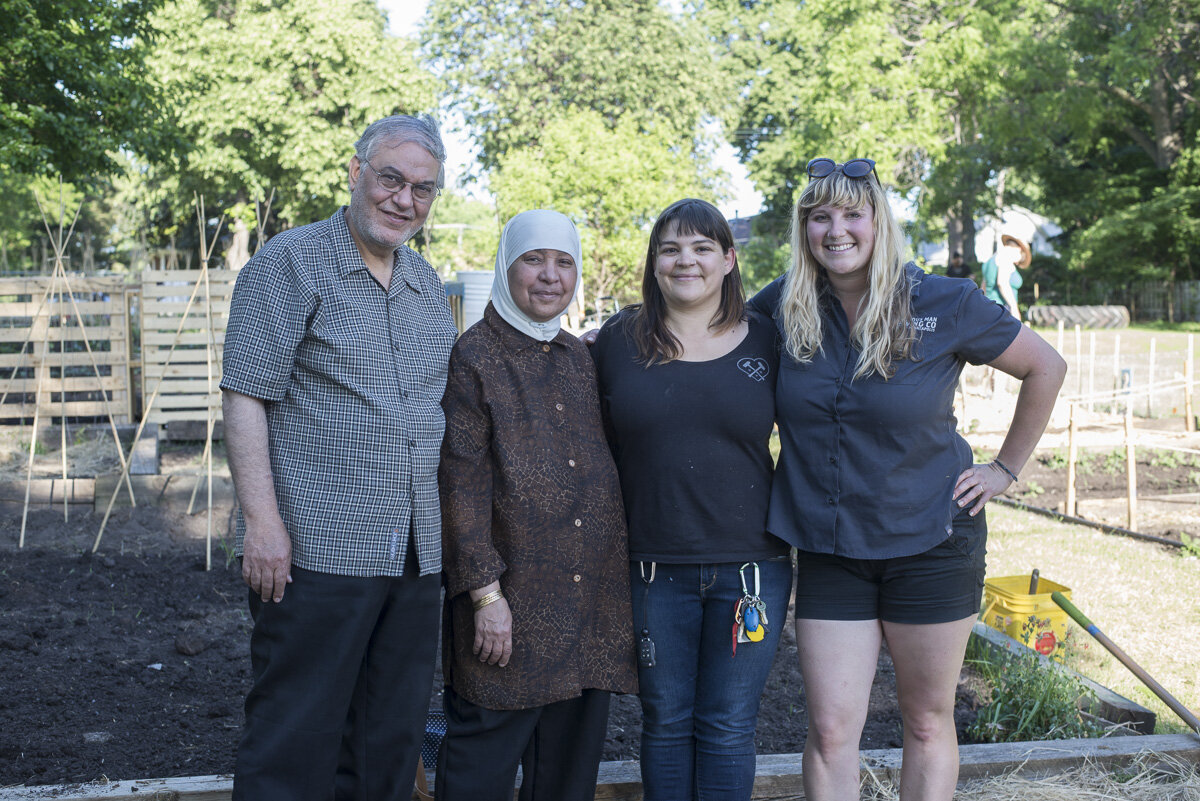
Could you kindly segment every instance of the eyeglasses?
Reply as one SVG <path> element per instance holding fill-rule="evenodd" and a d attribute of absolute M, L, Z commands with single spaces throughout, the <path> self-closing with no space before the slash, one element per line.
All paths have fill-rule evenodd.
<path fill-rule="evenodd" d="M 811 178 L 823 178 L 837 171 L 841 171 L 848 179 L 863 179 L 875 172 L 875 162 L 870 159 L 862 158 L 852 159 L 840 165 L 830 158 L 821 157 L 809 161 L 806 168 L 807 175 Z"/>
<path fill-rule="evenodd" d="M 441 191 L 436 185 L 427 183 L 415 183 L 407 181 L 403 177 L 389 173 L 380 173 L 367 159 L 362 159 L 363 163 L 367 166 L 376 174 L 379 185 L 386 191 L 393 194 L 402 192 L 405 187 L 410 187 L 413 199 L 423 203 L 428 203 L 440 195 Z"/>

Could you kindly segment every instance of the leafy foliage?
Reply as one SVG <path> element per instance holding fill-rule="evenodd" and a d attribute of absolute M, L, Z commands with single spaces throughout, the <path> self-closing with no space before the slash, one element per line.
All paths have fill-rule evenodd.
<path fill-rule="evenodd" d="M 706 112 L 724 102 L 726 82 L 717 71 L 701 28 L 688 17 L 675 17 L 657 0 L 537 0 L 479 3 L 468 0 L 432 0 L 423 24 L 424 50 L 432 67 L 447 81 L 453 104 L 479 139 L 481 166 L 489 171 L 489 184 L 496 196 L 501 222 L 528 208 L 554 208 L 574 218 L 584 243 L 585 298 L 616 294 L 633 300 L 649 225 L 666 205 L 686 195 L 714 196 L 717 177 L 711 167 L 711 149 L 702 123 Z"/>
<path fill-rule="evenodd" d="M 673 150 L 666 134 L 638 134 L 636 119 L 623 120 L 612 129 L 596 111 L 571 109 L 565 116 L 546 125 L 537 146 L 513 149 L 502 156 L 492 181 L 502 221 L 530 208 L 553 208 L 573 218 L 580 231 L 584 254 L 583 277 L 588 290 L 597 296 L 616 295 L 628 302 L 637 296 L 649 225 L 667 205 L 685 196 L 706 194 L 689 156 Z"/>
<path fill-rule="evenodd" d="M 538 145 L 547 127 L 572 110 L 592 110 L 613 130 L 619 123 L 632 121 L 633 130 L 686 149 L 698 133 L 698 124 L 713 103 L 723 103 L 728 85 L 715 68 L 702 30 L 688 18 L 675 18 L 656 0 L 503 0 L 481 3 L 471 0 L 431 0 L 422 28 L 423 46 L 431 65 L 445 78 L 453 103 L 479 138 L 482 165 L 493 168 L 512 149 Z"/>
<path fill-rule="evenodd" d="M 40 2 L 33 0 L 0 0 L 0 166 L 0 171 L 44 175 L 62 174 L 68 181 L 91 186 L 119 167 L 111 154 L 124 147 L 157 154 L 169 144 L 156 124 L 159 95 L 147 78 L 144 61 L 151 32 L 147 18 L 163 0 L 111 0 L 102 3 L 79 0 Z"/>
<path fill-rule="evenodd" d="M 1100 725 L 1080 713 L 1080 701 L 1090 699 L 1093 695 L 1078 679 L 1048 662 L 1044 664 L 1033 654 L 1011 654 L 999 659 L 992 658 L 981 652 L 973 641 L 967 660 L 980 669 L 991 690 L 989 699 L 979 710 L 967 733 L 980 742 L 1010 742 L 1064 739 L 1099 736 L 1104 732 Z M 1066 649 L 1066 642 L 1059 641 L 1058 648 Z"/>
<path fill-rule="evenodd" d="M 193 224 L 192 193 L 204 195 L 208 208 L 226 210 L 248 230 L 255 226 L 254 200 L 265 200 L 274 189 L 274 214 L 288 227 L 323 218 L 347 198 L 345 167 L 357 135 L 372 121 L 392 113 L 413 113 L 433 106 L 433 85 L 416 66 L 413 43 L 384 35 L 384 16 L 372 0 L 325 0 L 315 3 L 280 3 L 267 0 L 175 0 L 152 19 L 160 38 L 149 63 L 155 80 L 171 94 L 169 113 L 176 134 L 188 147 L 173 160 L 153 162 L 147 172 L 145 209 L 164 235 Z"/>

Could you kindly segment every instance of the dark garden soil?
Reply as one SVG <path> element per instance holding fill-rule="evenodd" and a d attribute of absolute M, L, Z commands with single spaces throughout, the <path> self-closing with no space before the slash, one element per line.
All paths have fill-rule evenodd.
<path fill-rule="evenodd" d="M 1181 536 L 1200 537 L 1197 519 L 1200 514 L 1200 457 L 1170 451 L 1141 448 L 1137 453 L 1138 519 L 1136 531 L 1181 542 Z M 1089 449 L 1080 451 L 1076 482 L 1078 516 L 1126 528 L 1125 507 L 1127 495 L 1127 476 L 1123 449 Z M 1060 512 L 1065 509 L 1067 468 L 1064 453 L 1057 450 L 1040 451 L 1026 464 L 1019 481 L 1005 493 L 1006 497 L 1034 506 Z"/>
<path fill-rule="evenodd" d="M 115 511 L 96 556 L 89 553 L 99 519 L 75 513 L 65 525 L 60 512 L 31 511 L 24 550 L 16 549 L 21 515 L 7 510 L 0 519 L 0 786 L 84 782 L 105 777 L 116 780 L 230 773 L 242 720 L 242 701 L 250 681 L 248 646 L 250 624 L 241 577 L 219 543 L 213 550 L 213 570 L 204 571 L 204 513 L 190 517 L 152 508 Z M 759 753 L 789 753 L 803 750 L 806 713 L 790 617 L 762 703 L 757 739 Z M 861 746 L 868 749 L 900 746 L 901 732 L 891 660 L 882 655 Z M 635 696 L 614 698 L 605 760 L 637 758 L 641 712 Z M 960 683 L 956 714 L 961 739 L 978 703 L 972 678 Z M 440 706 L 440 673 L 431 674 L 431 705 Z M 221 533 L 226 529 L 227 510 L 218 510 Z"/>

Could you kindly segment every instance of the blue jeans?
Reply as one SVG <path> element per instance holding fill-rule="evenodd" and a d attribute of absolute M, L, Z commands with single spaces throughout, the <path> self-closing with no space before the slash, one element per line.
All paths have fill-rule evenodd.
<path fill-rule="evenodd" d="M 639 639 L 644 625 L 655 644 L 655 667 L 639 667 L 640 695 L 643 713 L 641 766 L 645 801 L 743 801 L 751 796 L 755 771 L 755 729 L 760 699 L 774 658 L 787 613 L 792 581 L 791 559 L 786 556 L 758 561 L 761 576 L 760 597 L 766 604 L 769 623 L 767 636 L 760 642 L 739 643 L 733 655 L 734 603 L 743 596 L 739 569 L 741 563 L 693 564 L 657 564 L 656 577 L 647 590 L 638 562 L 631 562 L 631 585 L 635 631 Z M 754 593 L 752 566 L 745 571 L 749 590 Z M 651 564 L 645 563 L 647 578 Z"/>

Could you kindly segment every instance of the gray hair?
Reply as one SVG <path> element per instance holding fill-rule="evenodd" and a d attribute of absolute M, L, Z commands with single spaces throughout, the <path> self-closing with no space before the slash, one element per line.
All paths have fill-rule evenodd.
<path fill-rule="evenodd" d="M 439 167 L 436 183 L 439 188 L 444 187 L 446 152 L 436 120 L 430 115 L 393 115 L 376 121 L 367 127 L 355 144 L 355 151 L 360 160 L 369 160 L 378 146 L 385 143 L 393 145 L 398 145 L 410 142 L 420 145 L 438 161 Z"/>

